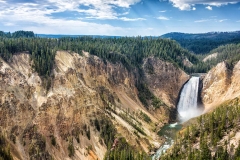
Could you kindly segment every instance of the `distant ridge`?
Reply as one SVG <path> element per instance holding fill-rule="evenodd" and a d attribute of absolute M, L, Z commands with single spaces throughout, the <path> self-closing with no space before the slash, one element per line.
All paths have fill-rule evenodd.
<path fill-rule="evenodd" d="M 112 36 L 98 35 L 67 35 L 53 34 L 36 34 L 36 37 L 45 38 L 57 38 L 70 37 L 74 38 L 78 37 L 82 37 L 87 36 L 95 38 L 119 38 L 122 36 Z"/>
<path fill-rule="evenodd" d="M 240 38 L 240 31 L 234 31 L 230 32 L 215 32 L 199 33 L 189 33 L 173 32 L 167 33 L 162 35 L 161 37 L 163 38 L 180 39 L 198 39 L 205 38 L 209 39 L 222 38 L 222 39 L 229 38 L 227 39 L 236 38 Z"/>
<path fill-rule="evenodd" d="M 35 36 L 33 31 L 27 31 L 19 30 L 21 31 L 17 31 L 13 32 L 14 33 L 0 31 L 0 37 L 11 38 L 21 38 L 19 37 L 23 38 L 23 37 L 27 38 L 31 38 Z"/>
<path fill-rule="evenodd" d="M 188 50 L 193 52 L 197 54 L 206 54 L 210 52 L 212 50 L 222 45 L 231 44 L 236 44 L 240 43 L 240 31 L 235 31 L 231 32 L 218 32 L 198 33 L 187 33 L 173 32 L 162 35 L 161 38 L 168 38 L 174 40 L 175 40 L 183 47 Z"/>
<path fill-rule="evenodd" d="M 240 31 L 234 31 L 230 32 L 219 32 L 197 33 L 189 33 L 173 32 L 165 34 L 161 36 L 131 36 L 134 38 L 148 38 L 152 39 L 165 38 L 171 39 L 177 41 L 181 46 L 182 47 L 196 54 L 207 54 L 212 50 L 222 45 L 231 44 L 236 44 L 240 43 Z M 8 32 L 0 31 L 0 37 L 7 38 L 32 38 L 36 37 L 43 38 L 62 38 L 66 37 L 75 38 L 81 37 L 98 38 L 103 39 L 127 37 L 128 36 L 120 36 L 98 35 L 67 35 L 59 34 L 36 34 L 32 31 L 24 31 L 20 30 L 22 31 L 17 31 L 12 33 Z"/>

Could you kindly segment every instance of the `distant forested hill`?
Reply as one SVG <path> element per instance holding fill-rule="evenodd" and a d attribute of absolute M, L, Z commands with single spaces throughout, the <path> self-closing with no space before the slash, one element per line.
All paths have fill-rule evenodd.
<path fill-rule="evenodd" d="M 236 31 L 234 32 L 213 32 L 198 34 L 191 34 L 175 32 L 171 33 L 168 33 L 161 36 L 163 38 L 169 38 L 175 40 L 183 47 L 197 54 L 205 54 L 218 47 L 222 45 L 233 43 L 240 43 L 240 31 Z"/>
<path fill-rule="evenodd" d="M 34 36 L 41 38 L 61 38 L 68 37 L 75 38 L 80 37 L 84 37 L 87 35 L 67 35 L 61 34 L 63 35 L 55 34 L 37 34 Z M 91 35 L 91 37 L 96 38 L 119 38 L 122 36 L 112 36 L 98 35 Z"/>
<path fill-rule="evenodd" d="M 220 62 L 225 61 L 229 64 L 229 67 L 235 66 L 233 65 L 240 60 L 240 43 L 237 44 L 230 44 L 224 45 L 212 50 L 207 56 L 211 55 L 216 54 L 216 57 L 211 58 L 205 61 L 205 66 L 208 66 L 210 68 L 216 65 Z"/>
<path fill-rule="evenodd" d="M 0 37 L 10 38 L 14 38 L 27 37 L 25 38 L 35 37 L 35 36 L 34 32 L 30 31 L 20 31 L 12 32 L 14 33 L 0 31 Z"/>

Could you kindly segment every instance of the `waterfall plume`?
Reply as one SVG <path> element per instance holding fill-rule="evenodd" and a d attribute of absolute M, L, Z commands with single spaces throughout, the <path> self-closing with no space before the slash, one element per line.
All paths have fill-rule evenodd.
<path fill-rule="evenodd" d="M 180 99 L 177 106 L 179 115 L 179 120 L 182 122 L 184 122 L 194 117 L 199 116 L 202 112 L 202 110 L 198 108 L 198 103 L 197 105 L 198 97 L 199 79 L 199 77 L 192 77 L 184 86 L 182 90 L 180 95 Z"/>

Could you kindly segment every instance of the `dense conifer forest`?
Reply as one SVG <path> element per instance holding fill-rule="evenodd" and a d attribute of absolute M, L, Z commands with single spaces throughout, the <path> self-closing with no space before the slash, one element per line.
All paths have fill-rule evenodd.
<path fill-rule="evenodd" d="M 239 44 L 231 44 L 217 48 L 209 53 L 217 52 L 221 53 L 216 60 L 211 60 L 204 63 L 195 55 L 187 50 L 182 48 L 177 42 L 173 40 L 153 37 L 107 37 L 103 38 L 99 37 L 84 36 L 78 37 L 65 37 L 57 39 L 53 38 L 41 38 L 34 36 L 34 33 L 30 31 L 18 31 L 13 33 L 8 33 L 0 32 L 0 56 L 7 61 L 11 60 L 12 55 L 19 52 L 28 51 L 31 55 L 34 62 L 34 69 L 43 77 L 50 77 L 50 76 L 54 61 L 54 57 L 57 50 L 65 50 L 82 54 L 82 50 L 88 52 L 101 58 L 105 61 L 107 60 L 113 63 L 121 62 L 128 70 L 132 70 L 134 68 L 141 68 L 141 65 L 144 58 L 151 56 L 157 57 L 161 59 L 172 63 L 186 71 L 188 73 L 202 73 L 206 72 L 219 62 L 223 60 L 228 60 L 229 64 L 232 64 L 240 59 L 239 54 Z M 185 66 L 183 62 L 187 58 L 193 65 L 191 66 Z M 229 40 L 228 43 L 231 43 L 231 38 L 224 40 Z M 213 46 L 210 42 L 208 46 Z"/>
<path fill-rule="evenodd" d="M 36 37 L 35 36 L 34 32 L 30 31 L 20 31 L 12 32 L 14 33 L 0 31 L 0 37 L 11 38 L 19 38 L 23 37 L 21 38 L 25 37 L 28 38 L 32 37 Z"/>
<path fill-rule="evenodd" d="M 233 142 L 235 141 L 233 138 L 240 129 L 240 98 L 236 98 L 230 101 L 223 104 L 217 108 L 212 112 L 201 116 L 197 118 L 188 126 L 176 136 L 175 143 L 165 156 L 161 157 L 161 159 L 172 160 L 172 159 L 179 160 L 183 159 L 194 160 L 230 160 L 234 159 L 235 160 L 240 159 L 240 141 L 236 147 Z"/>
<path fill-rule="evenodd" d="M 32 32 L 19 31 L 9 35 L 18 35 L 17 39 L 13 36 L 5 36 L 9 34 L 7 32 L 4 36 L 0 37 L 0 55 L 5 61 L 11 60 L 12 55 L 19 52 L 28 51 L 31 55 L 34 62 L 34 67 L 37 72 L 42 76 L 50 76 L 51 71 L 53 64 L 54 57 L 57 50 L 65 50 L 82 54 L 82 51 L 86 51 L 93 55 L 97 55 L 104 60 L 110 61 L 114 63 L 120 62 L 124 64 L 126 68 L 130 70 L 136 67 L 140 67 L 141 63 L 143 59 L 149 56 L 154 56 L 173 63 L 178 66 L 187 70 L 188 68 L 184 67 L 183 63 L 183 59 L 187 57 L 192 63 L 196 64 L 199 62 L 195 55 L 191 54 L 186 49 L 181 48 L 179 44 L 171 40 L 159 38 L 143 37 L 131 37 L 109 38 L 95 38 L 88 36 L 74 38 L 68 37 L 56 39 L 44 38 L 32 37 Z"/>
<path fill-rule="evenodd" d="M 209 65 L 209 69 L 210 68 L 214 66 L 220 62 L 225 61 L 232 67 L 233 67 L 236 62 L 240 60 L 240 43 L 236 44 L 229 44 L 221 46 L 211 51 L 208 55 L 214 54 L 215 53 L 217 54 L 216 58 L 214 58 L 207 60 L 205 64 Z"/>
<path fill-rule="evenodd" d="M 172 33 L 168 33 L 164 35 L 160 36 L 164 38 L 169 38 L 175 40 L 183 47 L 195 53 L 196 54 L 206 54 L 210 52 L 212 50 L 222 45 L 231 44 L 231 43 L 234 44 L 240 43 L 240 31 L 235 31 L 237 32 L 214 32 L 198 34 L 190 34 L 174 32 Z"/>

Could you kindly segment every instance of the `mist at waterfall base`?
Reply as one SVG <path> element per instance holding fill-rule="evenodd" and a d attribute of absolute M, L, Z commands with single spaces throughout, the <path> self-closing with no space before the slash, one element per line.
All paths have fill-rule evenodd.
<path fill-rule="evenodd" d="M 202 108 L 198 107 L 198 97 L 199 81 L 199 77 L 192 77 L 184 86 L 181 92 L 179 102 L 177 107 L 178 111 L 178 116 L 180 123 L 181 123 L 185 122 L 190 119 L 198 116 L 202 114 Z"/>
<path fill-rule="evenodd" d="M 198 97 L 199 81 L 199 77 L 192 77 L 183 87 L 183 88 L 181 92 L 179 101 L 177 106 L 178 112 L 178 120 L 180 121 L 173 124 L 170 124 L 164 125 L 158 133 L 161 136 L 165 138 L 165 142 L 164 143 L 157 151 L 152 157 L 152 160 L 158 160 L 161 156 L 169 148 L 173 145 L 176 134 L 180 129 L 181 131 L 182 126 L 181 124 L 187 121 L 192 118 L 196 117 L 202 114 L 202 108 L 198 107 Z"/>

